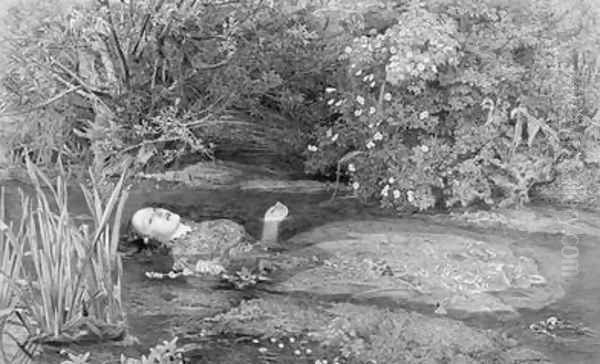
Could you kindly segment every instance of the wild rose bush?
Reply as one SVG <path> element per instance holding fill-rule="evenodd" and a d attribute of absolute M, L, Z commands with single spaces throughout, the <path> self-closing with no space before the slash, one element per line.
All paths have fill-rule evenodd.
<path fill-rule="evenodd" d="M 538 1 L 531 4 L 461 1 L 450 4 L 441 1 L 427 3 L 413 2 L 398 18 L 398 22 L 383 33 L 358 36 L 345 48 L 340 58 L 346 65 L 345 76 L 336 84 L 325 89 L 326 103 L 339 118 L 315 130 L 315 142 L 307 147 L 307 171 L 327 174 L 338 162 L 352 187 L 362 198 L 379 199 L 384 207 L 427 209 L 441 202 L 448 206 L 478 202 L 502 205 L 527 202 L 531 186 L 552 180 L 553 166 L 561 156 L 568 154 L 564 137 L 559 133 L 576 111 L 573 105 L 573 70 L 563 57 L 561 38 L 547 32 L 547 22 L 554 16 L 548 2 Z"/>

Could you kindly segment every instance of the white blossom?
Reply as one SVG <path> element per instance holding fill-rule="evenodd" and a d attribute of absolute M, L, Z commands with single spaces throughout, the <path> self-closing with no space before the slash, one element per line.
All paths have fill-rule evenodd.
<path fill-rule="evenodd" d="M 384 94 L 384 100 L 386 101 L 390 101 L 392 100 L 392 96 L 391 93 L 388 92 Z"/>
<path fill-rule="evenodd" d="M 359 96 L 356 97 L 356 101 L 361 105 L 364 105 L 365 101 L 364 97 L 363 97 L 359 95 Z"/>
<path fill-rule="evenodd" d="M 352 52 L 352 48 L 350 46 L 346 46 L 344 50 L 344 52 L 348 54 Z"/>
<path fill-rule="evenodd" d="M 357 118 L 358 117 L 362 114 L 362 109 L 357 109 L 358 110 L 355 110 L 354 114 Z"/>
<path fill-rule="evenodd" d="M 355 190 L 357 190 L 361 187 L 360 186 L 359 182 L 355 182 L 352 184 L 352 188 Z"/>
<path fill-rule="evenodd" d="M 375 144 L 371 141 L 369 141 L 366 145 L 367 149 L 371 149 L 375 147 Z"/>
<path fill-rule="evenodd" d="M 393 192 L 393 196 L 395 200 L 396 199 L 400 198 L 401 194 L 399 190 L 397 189 L 396 188 Z"/>
<path fill-rule="evenodd" d="M 329 128 L 326 132 L 326 137 L 328 138 L 332 137 L 333 133 L 332 128 Z"/>
<path fill-rule="evenodd" d="M 353 163 L 349 163 L 351 164 L 348 164 L 348 171 L 351 172 L 355 172 L 356 170 L 356 168 L 354 164 Z"/>
<path fill-rule="evenodd" d="M 427 153 L 429 150 L 428 146 L 426 145 L 422 145 L 420 148 L 423 153 Z"/>
<path fill-rule="evenodd" d="M 384 188 L 381 191 L 381 195 L 385 197 L 389 196 L 388 195 L 388 193 L 390 186 L 386 184 Z"/>
<path fill-rule="evenodd" d="M 394 177 L 390 177 L 388 180 L 389 185 L 390 184 L 393 184 L 395 182 L 395 178 Z"/>
<path fill-rule="evenodd" d="M 336 108 L 337 107 L 341 106 L 344 101 L 345 100 L 339 100 L 339 101 L 335 103 Z"/>
<path fill-rule="evenodd" d="M 429 113 L 428 111 L 424 111 L 419 114 L 419 118 L 422 120 L 427 118 L 429 117 Z"/>
<path fill-rule="evenodd" d="M 412 203 L 415 200 L 414 191 L 410 190 L 408 191 L 407 192 L 407 200 Z"/>
<path fill-rule="evenodd" d="M 338 139 L 339 135 L 337 132 L 331 139 L 332 142 L 334 142 Z"/>
<path fill-rule="evenodd" d="M 335 101 L 334 99 L 330 99 L 327 103 L 328 105 L 332 105 Z"/>
<path fill-rule="evenodd" d="M 390 46 L 390 53 L 392 54 L 396 54 L 397 52 L 397 51 L 396 47 L 392 46 L 391 48 Z"/>
<path fill-rule="evenodd" d="M 375 141 L 379 141 L 383 139 L 383 135 L 379 132 L 377 132 L 373 137 L 373 138 Z"/>
<path fill-rule="evenodd" d="M 376 108 L 372 106 L 369 108 L 369 114 L 371 114 L 371 115 L 375 113 L 376 112 Z"/>
<path fill-rule="evenodd" d="M 358 70 L 355 74 L 355 76 L 360 76 L 362 74 L 362 70 Z"/>
<path fill-rule="evenodd" d="M 332 93 L 336 91 L 336 88 L 331 87 L 327 87 L 325 90 L 326 93 Z"/>
<path fill-rule="evenodd" d="M 310 152 L 314 152 L 318 151 L 318 147 L 313 145 L 308 145 L 308 149 Z"/>
<path fill-rule="evenodd" d="M 376 82 L 374 80 L 369 86 L 371 87 L 369 88 L 374 88 L 376 86 Z"/>

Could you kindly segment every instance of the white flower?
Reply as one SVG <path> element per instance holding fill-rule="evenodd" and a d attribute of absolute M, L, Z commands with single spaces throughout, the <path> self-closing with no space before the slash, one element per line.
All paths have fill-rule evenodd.
<path fill-rule="evenodd" d="M 390 184 L 393 184 L 395 182 L 395 178 L 394 177 L 390 177 L 388 180 L 389 185 Z"/>
<path fill-rule="evenodd" d="M 401 194 L 399 190 L 397 189 L 396 188 L 393 192 L 393 196 L 395 200 L 396 199 L 400 198 Z"/>
<path fill-rule="evenodd" d="M 369 123 L 368 126 L 368 128 L 372 129 L 374 126 L 374 124 L 373 123 Z"/>
<path fill-rule="evenodd" d="M 329 138 L 333 135 L 333 133 L 332 128 L 329 128 L 326 132 L 326 137 Z"/>
<path fill-rule="evenodd" d="M 318 147 L 313 145 L 308 145 L 308 150 L 311 152 L 316 152 L 318 149 Z"/>
<path fill-rule="evenodd" d="M 369 86 L 371 87 L 369 88 L 374 88 L 376 86 L 376 82 L 374 80 Z"/>
<path fill-rule="evenodd" d="M 334 106 L 338 107 L 345 101 L 343 100 L 340 100 L 334 104 L 336 105 Z"/>
<path fill-rule="evenodd" d="M 377 132 L 373 137 L 373 138 L 375 141 L 379 141 L 383 139 L 383 135 L 379 132 Z"/>
<path fill-rule="evenodd" d="M 352 65 L 349 67 L 354 68 L 357 66 L 355 64 L 350 64 Z"/>
<path fill-rule="evenodd" d="M 369 81 L 369 75 L 365 75 L 367 76 L 363 77 L 363 81 L 365 82 Z"/>
<path fill-rule="evenodd" d="M 336 91 L 336 88 L 331 87 L 327 87 L 325 90 L 326 93 L 332 93 Z"/>
<path fill-rule="evenodd" d="M 419 118 L 422 120 L 428 118 L 429 116 L 429 115 L 428 111 L 424 111 L 419 114 Z"/>
<path fill-rule="evenodd" d="M 362 109 L 357 109 L 358 110 L 355 110 L 354 114 L 357 118 L 358 117 L 362 114 Z"/>
<path fill-rule="evenodd" d="M 388 195 L 388 193 L 390 186 L 386 184 L 384 188 L 382 189 L 381 194 L 382 196 L 387 197 Z"/>
<path fill-rule="evenodd" d="M 423 153 L 427 153 L 429 150 L 428 146 L 426 145 L 422 145 L 420 148 Z"/>
<path fill-rule="evenodd" d="M 432 72 L 437 73 L 438 69 L 437 71 L 437 68 L 435 64 L 431 66 L 431 68 Z"/>
<path fill-rule="evenodd" d="M 358 96 L 357 95 L 356 100 L 360 105 L 364 105 L 365 101 L 364 97 L 360 96 Z"/>
<path fill-rule="evenodd" d="M 344 50 L 344 52 L 348 54 L 352 52 L 352 48 L 350 46 L 346 46 Z"/>
<path fill-rule="evenodd" d="M 397 51 L 396 47 L 392 46 L 391 48 L 390 46 L 390 53 L 392 54 L 396 54 L 397 52 Z"/>
<path fill-rule="evenodd" d="M 352 185 L 352 187 L 354 190 L 358 190 L 360 188 L 360 184 L 358 182 L 354 182 Z"/>
<path fill-rule="evenodd" d="M 351 172 L 355 172 L 356 170 L 355 165 L 353 163 L 349 163 L 351 164 L 348 164 L 348 171 Z"/>
<path fill-rule="evenodd" d="M 334 99 L 330 99 L 327 103 L 328 105 L 332 105 L 335 101 Z"/>
<path fill-rule="evenodd" d="M 355 74 L 355 76 L 360 76 L 362 74 L 362 70 L 358 70 Z"/>
<path fill-rule="evenodd" d="M 407 192 L 407 200 L 412 203 L 415 200 L 414 191 L 410 190 L 408 191 Z"/>
<path fill-rule="evenodd" d="M 334 142 L 338 139 L 339 135 L 339 134 L 336 133 L 331 139 L 332 142 Z"/>
<path fill-rule="evenodd" d="M 369 114 L 374 114 L 376 112 L 376 108 L 372 106 L 369 108 Z"/>
<path fill-rule="evenodd" d="M 369 141 L 366 145 L 367 149 L 371 149 L 375 147 L 375 144 L 371 141 Z"/>
<path fill-rule="evenodd" d="M 367 76 L 367 80 L 369 81 L 373 81 L 374 79 L 374 74 L 370 74 Z"/>
<path fill-rule="evenodd" d="M 420 72 L 423 72 L 425 69 L 426 68 L 424 64 L 422 63 L 418 63 L 417 68 Z"/>
<path fill-rule="evenodd" d="M 392 96 L 391 93 L 388 92 L 384 94 L 384 100 L 386 101 L 390 101 L 392 100 Z"/>

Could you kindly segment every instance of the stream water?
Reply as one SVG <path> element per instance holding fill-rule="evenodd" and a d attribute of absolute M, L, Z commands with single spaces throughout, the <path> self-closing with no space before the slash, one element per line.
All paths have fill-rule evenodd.
<path fill-rule="evenodd" d="M 130 216 L 137 208 L 148 205 L 165 207 L 193 220 L 228 218 L 243 224 L 251 235 L 260 237 L 263 212 L 278 200 L 289 206 L 290 216 L 281 227 L 281 241 L 297 233 L 325 223 L 343 219 L 362 219 L 382 217 L 383 213 L 375 208 L 367 208 L 350 199 L 339 199 L 332 203 L 326 203 L 330 194 L 280 194 L 269 192 L 253 192 L 234 190 L 169 190 L 149 188 L 131 193 L 124 216 Z M 532 334 L 529 329 L 529 324 L 554 316 L 581 323 L 600 333 L 600 254 L 600 245 L 596 238 L 578 235 L 578 262 L 580 275 L 565 282 L 566 295 L 558 302 L 539 311 L 521 312 L 519 319 L 497 319 L 493 316 L 462 318 L 467 324 L 475 327 L 498 330 L 509 333 L 519 341 L 543 352 L 557 364 L 600 364 L 600 338 L 559 342 L 551 338 Z M 147 352 L 148 348 L 172 337 L 173 328 L 169 326 L 178 321 L 176 315 L 132 309 L 139 306 L 150 307 L 153 296 L 168 300 L 169 288 L 175 286 L 185 289 L 186 283 L 179 280 L 159 282 L 146 280 L 143 273 L 148 267 L 169 269 L 170 261 L 164 257 L 148 257 L 128 260 L 125 265 L 125 301 L 131 311 L 128 316 L 131 334 L 139 340 L 139 344 L 128 347 L 116 347 L 112 345 L 88 345 L 70 348 L 77 352 L 106 353 L 107 357 L 122 352 L 133 355 Z M 202 343 L 194 355 L 192 363 L 313 363 L 315 357 L 328 357 L 328 353 L 319 351 L 319 344 L 296 338 L 282 350 L 269 341 L 256 343 L 245 339 L 224 337 L 207 340 L 199 339 Z M 526 233 L 500 229 L 491 229 L 484 232 L 492 239 L 496 236 L 512 239 L 517 247 L 540 245 L 560 253 L 563 236 L 558 234 Z M 244 299 L 269 294 L 261 291 L 247 291 L 224 290 L 212 293 L 233 307 Z M 74 193 L 71 207 L 77 212 L 84 212 L 84 201 Z M 268 355 L 258 352 L 257 346 L 273 346 Z M 181 317 L 190 331 L 194 326 L 189 315 Z M 16 194 L 9 193 L 8 205 L 16 206 Z M 194 307 L 208 316 L 214 308 Z M 50 353 L 43 362 L 53 363 L 58 358 Z M 206 292 L 214 291 L 214 287 L 207 283 Z M 472 229 L 480 234 L 483 230 Z M 409 218 L 424 221 L 417 217 Z"/>

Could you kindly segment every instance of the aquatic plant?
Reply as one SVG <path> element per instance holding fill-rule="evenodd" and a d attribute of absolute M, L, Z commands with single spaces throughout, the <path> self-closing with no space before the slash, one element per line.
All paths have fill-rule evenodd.
<path fill-rule="evenodd" d="M 13 260 L 7 259 L 2 260 L 2 271 L 13 289 L 13 300 L 18 301 L 23 308 L 20 312 L 22 324 L 29 331 L 28 343 L 65 343 L 85 339 L 103 340 L 122 338 L 125 334 L 125 315 L 122 304 L 121 293 L 122 264 L 117 251 L 121 213 L 128 193 L 124 186 L 126 175 L 124 171 L 107 200 L 99 192 L 99 184 L 91 174 L 91 188 L 80 185 L 86 201 L 89 214 L 85 219 L 73 217 L 68 206 L 68 177 L 63 168 L 54 183 L 28 159 L 25 164 L 34 189 L 31 197 L 20 191 L 20 223 L 17 230 L 1 216 L 3 247 L 12 247 L 20 253 Z M 6 272 L 13 264 L 18 266 L 11 276 Z"/>

